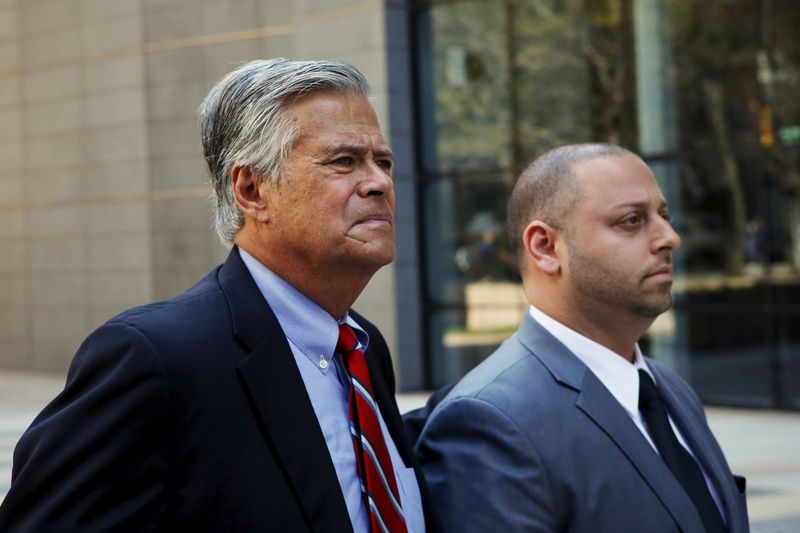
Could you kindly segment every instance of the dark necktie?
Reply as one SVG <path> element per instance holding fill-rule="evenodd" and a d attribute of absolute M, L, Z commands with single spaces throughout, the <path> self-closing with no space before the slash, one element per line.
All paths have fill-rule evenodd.
<path fill-rule="evenodd" d="M 650 435 L 660 455 L 694 504 L 708 533 L 726 532 L 727 530 L 707 486 L 700 467 L 690 454 L 680 443 L 671 428 L 663 398 L 649 374 L 640 368 L 639 373 L 640 388 L 639 393 L 639 408 L 647 424 Z"/>
<path fill-rule="evenodd" d="M 337 351 L 343 355 L 345 367 L 350 377 L 349 406 L 350 427 L 356 456 L 358 473 L 361 480 L 362 493 L 368 513 L 371 532 L 405 533 L 407 531 L 391 459 L 386 445 L 378 418 L 378 408 L 374 398 L 373 389 L 364 353 L 359 349 L 355 333 L 347 324 L 340 324 Z"/>

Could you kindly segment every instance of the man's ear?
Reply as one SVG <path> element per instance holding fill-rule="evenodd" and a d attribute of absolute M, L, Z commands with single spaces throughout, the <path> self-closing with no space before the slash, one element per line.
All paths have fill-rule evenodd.
<path fill-rule="evenodd" d="M 234 195 L 239 206 L 243 213 L 259 222 L 269 222 L 269 217 L 267 200 L 262 186 L 263 182 L 250 166 L 241 165 L 237 163 L 231 168 L 231 178 Z"/>
<path fill-rule="evenodd" d="M 556 247 L 557 231 L 547 223 L 539 220 L 533 220 L 526 228 L 523 234 L 523 241 L 525 253 L 528 261 L 535 265 L 539 270 L 547 274 L 552 275 L 557 274 L 561 268 L 560 259 Z"/>

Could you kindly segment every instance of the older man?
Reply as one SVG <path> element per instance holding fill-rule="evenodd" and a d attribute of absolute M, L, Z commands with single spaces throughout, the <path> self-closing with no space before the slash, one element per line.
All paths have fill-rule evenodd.
<path fill-rule="evenodd" d="M 695 533 L 748 531 L 743 478 L 736 482 L 704 418 L 702 405 L 687 383 L 665 367 L 643 357 L 636 343 L 656 317 L 671 307 L 672 252 L 681 242 L 670 224 L 667 205 L 652 173 L 641 159 L 629 151 L 613 145 L 587 144 L 561 147 L 545 154 L 522 173 L 509 200 L 508 231 L 518 256 L 525 293 L 531 305 L 515 335 L 461 381 L 430 414 L 416 448 L 446 530 L 464 532 L 506 531 Z"/>
<path fill-rule="evenodd" d="M 387 347 L 376 327 L 349 309 L 377 269 L 394 259 L 392 156 L 368 98 L 368 83 L 354 67 L 335 61 L 300 62 L 280 59 L 247 63 L 229 74 L 214 87 L 200 108 L 203 145 L 213 184 L 217 232 L 225 242 L 235 244 L 227 260 L 187 292 L 171 300 L 126 311 L 99 328 L 83 343 L 71 366 L 65 389 L 38 417 L 16 448 L 12 485 L 0 512 L 0 528 L 4 531 L 382 531 L 425 531 L 424 485 L 417 473 L 394 398 L 394 378 Z"/>

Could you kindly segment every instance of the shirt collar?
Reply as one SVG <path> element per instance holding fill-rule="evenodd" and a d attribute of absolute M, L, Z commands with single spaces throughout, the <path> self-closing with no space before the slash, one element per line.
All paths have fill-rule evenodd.
<path fill-rule="evenodd" d="M 530 315 L 544 328 L 578 357 L 602 383 L 631 416 L 638 416 L 639 382 L 638 370 L 642 369 L 653 377 L 637 343 L 635 347 L 635 358 L 632 364 L 620 355 L 562 324 L 531 305 L 529 309 Z"/>
<path fill-rule="evenodd" d="M 323 374 L 327 374 L 332 365 L 319 363 L 323 360 L 330 362 L 333 357 L 338 338 L 338 326 L 340 322 L 346 323 L 353 328 L 362 350 L 366 350 L 369 340 L 369 336 L 348 313 L 342 321 L 335 320 L 331 315 L 293 286 L 274 273 L 243 249 L 239 248 L 239 254 L 259 289 L 275 315 L 287 339 L 311 361 Z"/>

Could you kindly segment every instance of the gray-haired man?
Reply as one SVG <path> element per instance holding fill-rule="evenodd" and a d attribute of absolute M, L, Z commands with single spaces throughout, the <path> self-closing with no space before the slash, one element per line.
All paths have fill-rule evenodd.
<path fill-rule="evenodd" d="M 39 416 L 16 448 L 12 487 L 0 511 L 0 529 L 5 531 L 222 530 L 275 531 L 424 531 L 427 495 L 405 435 L 394 398 L 394 378 L 388 350 L 377 328 L 349 309 L 376 270 L 394 259 L 392 156 L 368 99 L 368 83 L 354 67 L 334 61 L 301 62 L 280 60 L 250 62 L 230 73 L 213 88 L 200 109 L 203 144 L 214 187 L 215 226 L 223 241 L 234 245 L 226 262 L 178 298 L 124 312 L 98 329 L 83 343 L 70 368 L 66 388 Z"/>

